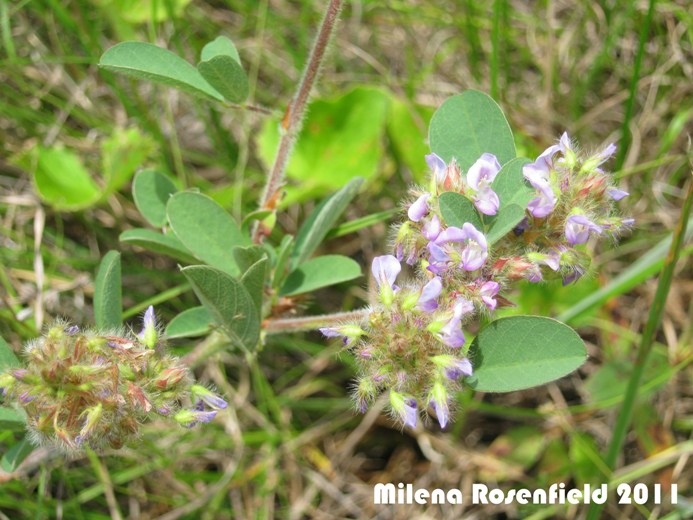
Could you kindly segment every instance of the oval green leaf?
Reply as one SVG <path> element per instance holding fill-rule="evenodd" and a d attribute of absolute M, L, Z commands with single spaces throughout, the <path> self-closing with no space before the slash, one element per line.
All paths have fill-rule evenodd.
<path fill-rule="evenodd" d="M 472 223 L 477 230 L 483 231 L 484 229 L 480 216 L 473 203 L 467 197 L 455 192 L 443 192 L 439 198 L 439 207 L 443 218 L 448 226 L 462 227 L 466 223 Z"/>
<path fill-rule="evenodd" d="M 475 390 L 487 392 L 507 392 L 539 386 L 563 377 L 581 366 L 587 359 L 586 349 L 583 341 L 573 329 L 554 319 L 536 316 L 513 316 L 498 319 L 490 323 L 481 330 L 470 346 L 469 357 L 474 368 L 474 375 L 466 380 Z"/>
<path fill-rule="evenodd" d="M 354 178 L 344 187 L 320 203 L 313 211 L 300 228 L 297 234 L 292 254 L 290 265 L 292 269 L 307 260 L 318 247 L 357 193 L 363 181 L 361 178 Z"/>
<path fill-rule="evenodd" d="M 313 259 L 302 264 L 296 269 L 289 273 L 280 291 L 280 295 L 288 296 L 305 293 L 317 289 L 357 278 L 362 275 L 360 265 L 350 258 L 340 255 L 325 255 Z"/>
<path fill-rule="evenodd" d="M 231 40 L 222 36 L 220 36 L 203 48 L 201 55 L 201 61 L 197 67 L 201 75 L 219 92 L 228 100 L 235 103 L 239 103 L 245 100 L 249 94 L 249 85 L 247 76 L 241 64 L 239 55 L 235 46 Z"/>
<path fill-rule="evenodd" d="M 226 210 L 209 197 L 198 193 L 188 192 L 179 192 L 170 197 L 167 206 L 167 213 L 170 224 L 176 235 L 186 248 L 192 252 L 199 260 L 224 271 L 234 276 L 241 274 L 232 252 L 235 246 L 251 245 L 249 238 L 241 233 L 236 223 Z"/>
<path fill-rule="evenodd" d="M 166 327 L 165 334 L 168 338 L 173 338 L 196 337 L 206 335 L 211 331 L 214 318 L 210 311 L 205 306 L 198 306 L 186 310 L 174 317 Z"/>
<path fill-rule="evenodd" d="M 116 251 L 109 251 L 103 258 L 100 264 L 95 283 L 94 294 L 94 316 L 97 327 L 105 330 L 119 328 L 122 324 L 122 298 L 120 253 Z"/>
<path fill-rule="evenodd" d="M 225 272 L 215 268 L 206 266 L 191 266 L 182 269 L 182 272 L 190 282 L 198 298 L 224 330 L 232 341 L 248 351 L 254 351 L 258 344 L 260 332 L 260 318 L 253 300 L 241 282 L 232 277 Z"/>
<path fill-rule="evenodd" d="M 222 101 L 224 97 L 209 84 L 195 67 L 172 52 L 152 44 L 141 42 L 124 42 L 116 45 L 107 50 L 101 57 L 99 66 L 107 70 L 150 81 L 176 88 L 194 95 Z"/>
<path fill-rule="evenodd" d="M 142 215 L 153 226 L 159 228 L 165 224 L 166 220 L 166 207 L 169 197 L 178 191 L 172 180 L 167 176 L 157 170 L 147 169 L 136 173 L 133 183 L 132 191 L 135 204 Z"/>
<path fill-rule="evenodd" d="M 190 251 L 172 234 L 164 234 L 148 229 L 136 228 L 122 232 L 118 239 L 122 242 L 141 247 L 153 252 L 166 255 L 186 263 L 193 264 L 199 262 Z"/>
<path fill-rule="evenodd" d="M 494 154 L 502 166 L 516 156 L 512 132 L 502 111 L 496 102 L 489 96 L 479 91 L 467 90 L 461 94 L 450 97 L 438 108 L 432 117 L 429 129 L 429 142 L 432 151 L 448 162 L 454 157 L 464 172 L 485 152 Z"/>

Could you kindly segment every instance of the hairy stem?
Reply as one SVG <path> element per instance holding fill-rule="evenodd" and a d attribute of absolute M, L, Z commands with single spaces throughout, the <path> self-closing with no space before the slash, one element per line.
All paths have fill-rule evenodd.
<path fill-rule="evenodd" d="M 360 310 L 324 315 L 294 318 L 266 319 L 263 324 L 263 329 L 266 333 L 271 334 L 301 331 L 317 329 L 321 326 L 327 326 L 339 323 L 359 321 L 367 317 L 371 309 L 358 309 Z"/>
<path fill-rule="evenodd" d="M 284 174 L 295 140 L 301 129 L 302 123 L 310 93 L 318 76 L 325 53 L 333 30 L 344 0 L 330 0 L 325 12 L 319 31 L 316 37 L 301 79 L 294 97 L 288 106 L 281 124 L 282 132 L 279 144 L 260 204 L 260 209 L 273 210 L 278 202 L 278 192 L 282 185 Z M 258 243 L 262 236 L 262 227 L 256 222 L 253 233 L 253 242 Z"/>

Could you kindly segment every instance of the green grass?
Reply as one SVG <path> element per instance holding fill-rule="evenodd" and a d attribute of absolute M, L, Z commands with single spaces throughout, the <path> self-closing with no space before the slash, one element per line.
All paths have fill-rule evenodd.
<path fill-rule="evenodd" d="M 418 437 L 401 432 L 377 409 L 361 417 L 350 409 L 351 358 L 315 333 L 271 336 L 250 365 L 242 354 L 224 349 L 198 358 L 195 374 L 227 396 L 232 405 L 212 425 L 188 431 L 157 423 L 146 427 L 140 443 L 122 450 L 67 459 L 40 449 L 17 476 L 0 485 L 0 513 L 10 518 L 114 518 L 239 518 L 374 517 L 383 510 L 372 504 L 372 483 L 405 481 L 449 489 L 467 481 L 496 483 L 502 488 L 544 486 L 548 477 L 571 483 L 599 474 L 620 458 L 612 482 L 678 482 L 680 498 L 693 494 L 693 479 L 676 457 L 690 456 L 692 374 L 693 294 L 690 239 L 683 247 L 660 330 L 652 338 L 665 367 L 641 383 L 645 397 L 634 405 L 647 410 L 609 461 L 604 458 L 624 396 L 601 400 L 585 391 L 605 371 L 633 365 L 668 245 L 658 245 L 674 232 L 690 177 L 690 151 L 687 143 L 693 111 L 690 58 L 693 54 L 693 17 L 685 1 L 617 2 L 607 9 L 593 2 L 432 2 L 393 0 L 351 3 L 346 7 L 315 95 L 328 98 L 361 84 L 387 88 L 410 106 L 436 107 L 444 98 L 465 88 L 478 88 L 497 96 L 527 154 L 536 155 L 566 130 L 588 149 L 618 140 L 619 160 L 608 164 L 630 195 L 620 205 L 637 219 L 636 230 L 616 247 L 604 246 L 594 265 L 593 291 L 575 301 L 578 290 L 544 286 L 513 298 L 529 308 L 539 304 L 575 323 L 588 343 L 590 359 L 581 371 L 547 387 L 506 395 L 460 394 L 456 422 L 446 433 L 429 423 Z M 221 33 L 234 39 L 251 78 L 253 103 L 284 113 L 320 17 L 321 2 L 190 2 L 182 17 L 131 25 L 96 1 L 0 2 L 0 257 L 0 332 L 16 349 L 37 334 L 34 223 L 38 203 L 28 169 L 20 160 L 33 146 L 61 144 L 79 152 L 96 178 L 100 142 L 117 128 L 134 125 L 157 142 L 152 162 L 186 185 L 214 195 L 237 217 L 254 210 L 263 185 L 263 164 L 257 156 L 255 138 L 267 115 L 216 107 L 176 92 L 100 72 L 95 65 L 104 49 L 125 38 L 156 42 L 194 61 L 203 45 Z M 92 322 L 93 281 L 100 257 L 109 250 L 122 250 L 125 318 L 133 318 L 152 303 L 166 320 L 197 303 L 173 260 L 117 243 L 122 230 L 144 225 L 127 186 L 101 205 L 76 213 L 59 213 L 46 206 L 46 226 L 38 250 L 44 266 L 42 309 L 47 321 L 61 315 L 85 326 Z M 356 256 L 362 263 L 386 250 L 386 223 L 415 174 L 385 139 L 380 145 L 382 175 L 355 201 L 323 250 Z M 326 291 L 300 302 L 298 311 L 310 315 L 359 306 L 367 296 L 359 284 Z M 655 518 L 677 513 L 671 506 L 620 509 L 610 500 L 601 517 Z M 317 201 L 290 206 L 278 219 L 281 228 L 293 233 Z M 493 515 L 501 509 L 465 505 L 450 513 L 435 507 L 428 512 L 434 518 Z M 205 354 L 205 340 L 176 340 L 177 353 Z M 534 442 L 541 445 L 527 460 L 509 460 L 507 453 L 521 452 Z M 19 439 L 18 433 L 0 435 L 0 453 Z M 575 518 L 576 511 L 555 507 L 550 516 Z"/>

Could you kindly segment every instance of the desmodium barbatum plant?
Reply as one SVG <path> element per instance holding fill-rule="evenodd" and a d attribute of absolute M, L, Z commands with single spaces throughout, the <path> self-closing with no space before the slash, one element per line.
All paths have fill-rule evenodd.
<path fill-rule="evenodd" d="M 393 229 L 394 255 L 377 256 L 371 265 L 376 284 L 375 306 L 358 321 L 320 329 L 328 337 L 340 336 L 357 359 L 359 374 L 354 391 L 355 407 L 363 413 L 382 392 L 388 392 L 390 413 L 400 424 L 415 427 L 420 413 L 431 408 L 443 428 L 449 423 L 452 398 L 463 380 L 490 392 L 532 385 L 559 376 L 581 364 L 580 355 L 556 372 L 542 374 L 526 356 L 531 345 L 523 344 L 522 332 L 529 325 L 542 341 L 550 341 L 551 329 L 564 332 L 564 325 L 546 320 L 532 328 L 530 317 L 515 317 L 516 325 L 507 329 L 518 337 L 490 341 L 488 348 L 497 354 L 506 349 L 492 367 L 479 350 L 471 349 L 463 328 L 489 320 L 496 309 L 510 304 L 506 296 L 517 280 L 539 281 L 560 277 L 565 285 L 577 280 L 590 268 L 591 250 L 585 246 L 591 237 L 615 237 L 633 225 L 633 219 L 619 217 L 614 204 L 629 194 L 615 187 L 602 166 L 617 149 L 613 143 L 593 155 L 580 154 L 565 132 L 557 144 L 550 146 L 534 162 L 512 160 L 503 168 L 495 155 L 486 151 L 467 168 L 462 168 L 454 156 L 447 162 L 434 152 L 426 157 L 431 172 L 429 186 L 412 188 L 410 202 L 406 204 L 406 220 Z M 396 285 L 404 260 L 418 275 L 407 284 Z M 549 354 L 542 360 L 550 365 Z M 493 321 L 488 329 L 493 334 Z"/>
<path fill-rule="evenodd" d="M 196 384 L 189 370 L 178 358 L 167 353 L 152 307 L 145 312 L 142 330 L 136 334 L 122 330 L 108 332 L 85 330 L 60 322 L 48 327 L 44 335 L 26 344 L 23 352 L 24 368 L 9 369 L 0 375 L 0 386 L 6 401 L 13 402 L 26 413 L 26 427 L 34 444 L 54 446 L 66 452 L 86 448 L 119 448 L 138 435 L 141 424 L 156 417 L 165 417 L 186 427 L 211 421 L 219 409 L 227 408 L 226 402 L 206 387 Z"/>
<path fill-rule="evenodd" d="M 451 421 L 456 392 L 465 385 L 484 392 L 508 392 L 549 383 L 579 368 L 587 357 L 584 343 L 573 329 L 550 317 L 513 315 L 494 319 L 497 309 L 511 305 L 512 291 L 520 279 L 535 283 L 556 278 L 571 284 L 589 271 L 594 243 L 602 237 L 616 237 L 634 223 L 616 212 L 616 203 L 628 194 L 618 188 L 602 167 L 615 150 L 614 144 L 594 153 L 581 153 L 566 134 L 533 160 L 517 156 L 513 134 L 501 108 L 487 95 L 472 89 L 446 99 L 434 114 L 429 125 L 429 185 L 413 187 L 403 204 L 405 215 L 392 231 L 392 253 L 375 257 L 371 267 L 374 291 L 368 308 L 325 316 L 297 317 L 297 300 L 319 289 L 359 278 L 362 267 L 346 255 L 313 256 L 359 190 L 363 179 L 355 178 L 317 206 L 293 235 L 275 229 L 283 195 L 284 176 L 342 1 L 330 0 L 300 81 L 280 122 L 277 149 L 258 208 L 239 223 L 214 199 L 196 190 L 182 190 L 161 171 L 145 169 L 133 177 L 133 199 L 149 228 L 127 229 L 119 240 L 173 257 L 202 305 L 177 315 L 166 330 L 168 336 L 193 337 L 220 331 L 223 346 L 242 351 L 252 365 L 268 334 L 320 328 L 327 337 L 339 337 L 357 359 L 358 375 L 353 391 L 356 409 L 363 412 L 382 394 L 397 424 L 416 428 L 419 418 L 433 413 L 443 428 Z M 6 368 L 0 379 L 6 402 L 24 411 L 32 440 L 58 445 L 64 449 L 118 447 L 136 436 L 141 424 L 154 417 L 167 417 L 186 427 L 211 420 L 226 403 L 212 391 L 194 383 L 190 371 L 179 359 L 167 354 L 151 308 L 139 335 L 122 331 L 119 254 L 111 250 L 103 259 L 95 285 L 94 306 L 99 330 L 89 331 L 58 323 L 24 349 L 25 365 Z M 227 108 L 274 116 L 275 111 L 246 103 L 250 84 L 232 40 L 221 36 L 204 46 L 196 67 L 164 48 L 141 42 L 124 42 L 107 49 L 98 65 L 105 70 L 174 87 Z M 386 218 L 360 219 L 351 231 Z M 0 344 L 0 353 L 7 358 L 12 352 Z M 400 271 L 409 265 L 409 281 Z"/>

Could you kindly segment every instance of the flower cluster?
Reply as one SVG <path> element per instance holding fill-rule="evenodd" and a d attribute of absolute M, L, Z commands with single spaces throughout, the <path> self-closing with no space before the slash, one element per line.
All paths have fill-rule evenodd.
<path fill-rule="evenodd" d="M 91 331 L 80 331 L 78 327 L 58 324 L 48 329 L 44 336 L 27 344 L 24 351 L 27 367 L 10 369 L 0 375 L 0 386 L 6 401 L 13 401 L 26 412 L 28 429 L 35 443 L 53 445 L 65 451 L 71 451 L 88 446 L 94 449 L 106 447 L 118 448 L 138 434 L 140 424 L 154 417 L 169 417 L 186 427 L 211 421 L 219 410 L 227 406 L 226 402 L 210 390 L 194 382 L 189 371 L 178 358 L 165 353 L 160 330 L 156 323 L 153 308 L 149 307 L 145 313 L 143 328 L 138 334 L 113 333 L 103 334 Z"/>
<path fill-rule="evenodd" d="M 616 236 L 634 222 L 615 215 L 615 203 L 629 194 L 614 187 L 601 166 L 615 151 L 614 144 L 593 155 L 582 157 L 565 133 L 558 142 L 521 170 L 526 184 L 517 187 L 527 194 L 524 218 L 519 217 L 516 226 L 502 238 L 490 244 L 487 233 L 497 215 L 503 210 L 503 202 L 494 188 L 496 178 L 504 174 L 497 157 L 486 152 L 464 173 L 454 159 L 448 163 L 434 153 L 425 157 L 432 173 L 429 189 L 411 189 L 412 200 L 406 207 L 407 218 L 394 232 L 394 254 L 374 258 L 372 270 L 378 289 L 377 302 L 364 322 L 320 329 L 328 337 L 340 336 L 358 359 L 359 374 L 354 393 L 357 408 L 363 413 L 380 393 L 389 392 L 389 409 L 399 423 L 414 427 L 422 411 L 432 410 L 443 428 L 449 421 L 453 394 L 460 386 L 462 379 L 473 374 L 473 367 L 467 355 L 469 346 L 462 327 L 510 302 L 503 295 L 516 280 L 525 279 L 532 282 L 561 277 L 565 285 L 582 276 L 589 268 L 590 254 L 585 245 L 591 237 Z M 467 198 L 478 214 L 474 221 L 450 225 L 445 219 L 439 203 L 440 194 L 453 191 Z M 418 273 L 415 281 L 401 287 L 395 284 L 403 260 Z"/>

